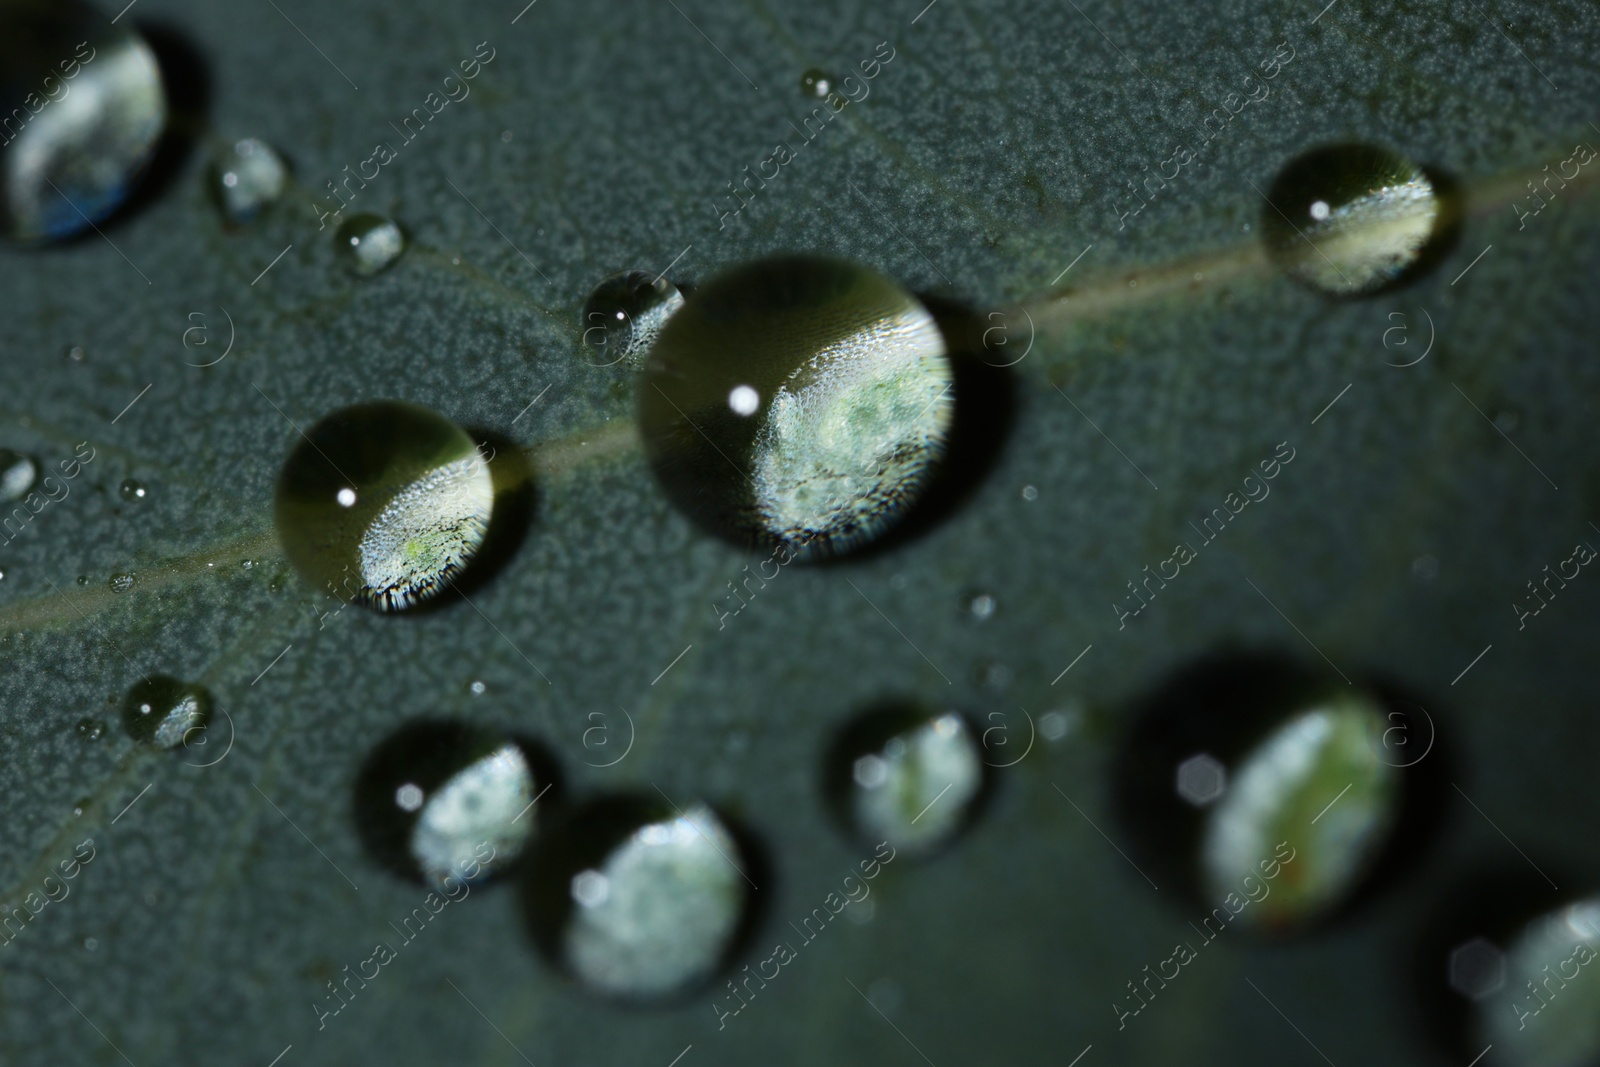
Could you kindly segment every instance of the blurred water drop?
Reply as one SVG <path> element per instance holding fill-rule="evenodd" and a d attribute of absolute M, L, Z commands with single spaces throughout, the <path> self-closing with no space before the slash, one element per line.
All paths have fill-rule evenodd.
<path fill-rule="evenodd" d="M 963 614 L 975 622 L 984 622 L 992 618 L 996 610 L 997 604 L 996 598 L 992 594 L 984 593 L 970 594 L 963 599 Z"/>
<path fill-rule="evenodd" d="M 391 219 L 375 214 L 368 213 L 353 216 L 344 222 L 335 233 L 334 242 L 336 257 L 346 271 L 357 277 L 371 277 L 385 270 L 395 262 L 405 249 L 405 237 L 399 226 Z"/>
<path fill-rule="evenodd" d="M 64 350 L 63 354 L 63 358 L 73 362 L 81 362 L 85 360 L 86 355 L 85 349 L 81 346 L 73 345 Z"/>
<path fill-rule="evenodd" d="M 582 322 L 582 339 L 585 345 L 596 350 L 594 358 L 588 360 L 593 366 L 609 366 L 623 360 L 635 366 L 653 344 L 668 320 L 685 302 L 680 290 L 665 278 L 634 269 L 611 276 L 596 286 L 585 304 Z"/>
<path fill-rule="evenodd" d="M 855 836 L 867 843 L 888 842 L 893 848 L 910 856 L 926 855 L 946 844 L 970 821 L 984 785 L 984 766 L 979 743 L 962 715 L 951 710 L 933 716 L 897 709 L 870 712 L 849 726 L 829 754 L 827 776 L 831 800 Z"/>
<path fill-rule="evenodd" d="M 825 99 L 832 90 L 832 79 L 823 71 L 813 68 L 804 72 L 800 80 L 801 91 L 805 96 L 816 99 Z"/>
<path fill-rule="evenodd" d="M 168 107 L 155 54 L 129 24 L 114 25 L 95 8 L 78 0 L 12 0 L 0 7 L 0 114 L 7 116 L 0 138 L 0 232 L 25 243 L 69 237 L 106 218 L 124 202 L 152 155 L 167 120 Z"/>
<path fill-rule="evenodd" d="M 447 889 L 446 878 L 468 883 L 479 882 L 508 867 L 518 858 L 541 819 L 535 800 L 550 782 L 537 780 L 531 754 L 517 740 L 494 730 L 452 722 L 424 721 L 405 726 L 378 745 L 366 759 L 357 777 L 354 806 L 358 832 L 373 858 L 401 875 Z"/>
<path fill-rule="evenodd" d="M 123 703 L 122 717 L 125 730 L 134 741 L 168 749 L 183 745 L 190 732 L 205 727 L 211 714 L 212 703 L 210 695 L 205 689 L 168 676 L 155 676 L 136 683 L 129 691 Z"/>
<path fill-rule="evenodd" d="M 1441 232 L 1442 204 L 1434 184 L 1418 165 L 1394 153 L 1368 145 L 1346 145 L 1316 149 L 1294 160 L 1282 170 L 1267 195 L 1269 203 L 1263 210 L 1263 238 L 1270 254 L 1288 274 L 1314 289 L 1336 295 L 1370 293 L 1402 278 L 1419 263 L 1429 243 Z"/>
<path fill-rule="evenodd" d="M 1515 1064 L 1519 1067 L 1587 1067 L 1600 1059 L 1600 978 L 1596 974 L 1600 943 L 1600 898 L 1588 898 L 1532 919 L 1504 948 L 1501 965 L 1504 982 L 1499 996 L 1479 997 L 1476 1025 L 1479 1042 L 1494 1045 L 1493 1065 Z"/>
<path fill-rule="evenodd" d="M 20 500 L 32 490 L 38 478 L 38 468 L 34 460 L 28 456 L 9 450 L 0 450 L 0 501 L 7 502 Z"/>
<path fill-rule="evenodd" d="M 266 142 L 254 138 L 247 138 L 235 142 L 217 156 L 212 165 L 213 191 L 229 225 L 238 226 L 249 223 L 262 211 L 280 198 L 288 181 L 288 167 L 279 153 Z"/>
<path fill-rule="evenodd" d="M 131 478 L 123 481 L 119 487 L 119 494 L 123 500 L 135 501 L 144 499 L 147 493 L 146 487 L 140 482 Z"/>
<path fill-rule="evenodd" d="M 116 573 L 111 576 L 108 582 L 108 586 L 113 593 L 123 593 L 132 589 L 137 581 L 137 575 L 132 573 Z"/>
<path fill-rule="evenodd" d="M 669 498 L 703 527 L 743 544 L 778 544 L 793 557 L 839 554 L 875 540 L 902 519 L 930 482 L 946 445 L 955 407 L 953 374 L 944 339 L 927 308 L 900 286 L 861 266 L 813 256 L 789 256 L 747 264 L 709 282 L 669 320 L 651 351 L 639 389 L 639 417 L 647 455 Z M 760 406 L 752 411 L 745 399 L 753 394 Z"/>
<path fill-rule="evenodd" d="M 352 599 L 380 610 L 399 611 L 439 594 L 472 559 L 485 538 L 494 501 L 492 474 L 470 437 L 456 424 L 429 409 L 398 401 L 377 401 L 347 407 L 324 418 L 300 438 L 280 473 L 274 504 L 275 523 L 287 557 L 306 581 L 346 602 Z"/>
<path fill-rule="evenodd" d="M 689 799 L 677 807 L 650 799 L 609 798 L 587 805 L 537 846 L 527 900 L 529 922 L 536 942 L 551 960 L 594 993 L 617 1000 L 648 1001 L 680 996 L 707 982 L 726 960 L 749 913 L 749 861 L 729 827 L 707 804 Z"/>

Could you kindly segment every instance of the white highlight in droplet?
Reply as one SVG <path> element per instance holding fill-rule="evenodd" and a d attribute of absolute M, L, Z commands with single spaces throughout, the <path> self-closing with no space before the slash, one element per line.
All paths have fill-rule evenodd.
<path fill-rule="evenodd" d="M 356 502 L 357 496 L 354 490 L 350 488 L 343 488 L 338 491 L 336 498 L 337 502 L 342 506 L 348 508 L 353 506 Z"/>
<path fill-rule="evenodd" d="M 729 406 L 737 415 L 746 416 L 754 414 L 760 406 L 760 397 L 757 391 L 748 385 L 738 385 L 729 393 L 728 402 Z"/>

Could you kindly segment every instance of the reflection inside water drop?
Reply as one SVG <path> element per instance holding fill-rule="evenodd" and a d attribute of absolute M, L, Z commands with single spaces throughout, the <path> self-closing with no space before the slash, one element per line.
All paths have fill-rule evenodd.
<path fill-rule="evenodd" d="M 870 712 L 847 729 L 830 757 L 835 765 L 828 772 L 835 801 L 855 835 L 865 842 L 889 842 L 895 849 L 913 856 L 932 852 L 953 838 L 968 823 L 985 781 L 981 749 L 962 714 L 950 711 L 930 717 L 904 711 Z"/>
<path fill-rule="evenodd" d="M 652 345 L 666 323 L 684 304 L 684 298 L 678 287 L 661 276 L 632 269 L 607 278 L 594 289 L 584 307 L 582 341 L 592 353 L 584 358 L 593 366 L 610 366 L 624 360 L 636 366 Z"/>
<path fill-rule="evenodd" d="M 386 217 L 369 213 L 352 216 L 339 227 L 334 236 L 335 255 L 343 267 L 356 277 L 371 277 L 385 270 L 397 260 L 405 248 L 405 237 L 397 223 Z"/>
<path fill-rule="evenodd" d="M 280 198 L 288 178 L 288 168 L 279 153 L 262 140 L 247 138 L 238 141 L 219 153 L 212 166 L 212 189 L 226 220 L 232 225 L 242 225 L 251 221 L 265 208 Z"/>
<path fill-rule="evenodd" d="M 204 728 L 211 714 L 211 696 L 205 689 L 168 676 L 154 676 L 132 686 L 123 702 L 122 719 L 128 735 L 135 741 L 169 749 L 183 745 L 193 732 Z"/>

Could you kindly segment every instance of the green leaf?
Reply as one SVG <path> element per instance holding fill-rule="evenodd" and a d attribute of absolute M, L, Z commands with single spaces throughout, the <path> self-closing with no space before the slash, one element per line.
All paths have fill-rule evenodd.
<path fill-rule="evenodd" d="M 0 548 L 0 903 L 15 908 L 88 838 L 94 859 L 0 951 L 0 1058 L 7 1062 L 272 1063 L 440 1063 L 1038 1062 L 1236 1063 L 1244 1056 L 1377 1064 L 1425 1062 L 1431 1046 L 1411 1001 L 1415 939 L 1470 865 L 1537 863 L 1565 888 L 1593 887 L 1597 864 L 1576 845 L 1600 799 L 1586 761 L 1600 742 L 1588 672 L 1598 614 L 1585 575 L 1521 630 L 1508 603 L 1596 531 L 1594 169 L 1519 226 L 1524 184 L 1590 141 L 1600 20 L 1592 3 L 1272 3 L 755 4 L 313 5 L 145 1 L 125 17 L 184 42 L 209 87 L 191 131 L 202 145 L 257 135 L 292 159 L 297 188 L 248 230 L 226 232 L 206 192 L 200 150 L 100 235 L 0 258 L 7 301 L 0 444 L 56 465 L 87 441 L 95 459 Z M 1022 752 L 1030 718 L 1071 711 L 1076 728 L 997 774 L 993 801 L 954 849 L 922 865 L 892 865 L 875 887 L 872 921 L 834 924 L 720 1031 L 709 991 L 670 1008 L 624 1011 L 587 998 L 535 955 L 509 884 L 450 908 L 320 1031 L 312 1004 L 422 899 L 363 854 L 351 816 L 351 783 L 368 750 L 413 716 L 455 716 L 536 734 L 556 753 L 572 796 L 632 788 L 711 800 L 742 820 L 767 852 L 751 965 L 869 856 L 828 817 L 821 757 L 851 716 L 884 699 L 963 707 Z M 721 629 L 714 606 L 753 560 L 689 527 L 658 490 L 636 444 L 629 370 L 590 366 L 578 341 L 584 298 L 608 274 L 637 266 L 689 283 L 780 249 L 853 258 L 1002 328 L 1014 402 L 997 459 L 952 511 L 906 544 L 837 566 L 788 567 Z M 1223 938 L 1123 1031 L 1110 1005 L 1205 909 L 1142 877 L 1109 802 L 1113 754 L 1135 703 L 1177 666 L 1235 646 L 1267 648 L 1358 679 L 1384 676 L 1419 694 L 1435 721 L 1447 789 L 1437 836 L 1408 843 L 1419 862 L 1337 927 L 1279 946 Z M 526 452 L 534 502 L 524 538 L 464 602 L 399 618 L 337 607 L 289 570 L 271 529 L 277 469 L 302 430 L 331 409 L 380 396 L 413 400 Z M 1355 140 L 1388 145 L 1455 181 L 1463 212 L 1456 243 L 1412 286 L 1336 303 L 1281 278 L 1254 243 L 1274 173 L 1310 146 Z M 227 716 L 206 749 L 171 754 L 136 748 L 116 723 L 122 694 L 155 672 L 202 683 Z M 412 243 L 395 268 L 367 281 L 340 272 L 318 212 L 381 140 L 398 149 L 351 205 L 396 216 Z M 1296 452 L 1273 488 L 1123 629 L 1113 604 L 1282 441 Z M 855 70 L 886 41 L 895 57 L 807 143 L 801 72 Z M 406 143 L 396 129 L 482 41 L 494 51 L 465 100 L 446 106 Z M 1284 42 L 1294 53 L 1269 88 L 1206 143 L 1198 128 Z M 1185 143 L 1200 157 L 1125 226 L 1129 187 Z M 774 178 L 742 185 L 780 141 L 800 147 Z M 978 591 L 999 605 L 978 625 L 961 608 Z M 600 713 L 617 748 L 585 747 Z"/>

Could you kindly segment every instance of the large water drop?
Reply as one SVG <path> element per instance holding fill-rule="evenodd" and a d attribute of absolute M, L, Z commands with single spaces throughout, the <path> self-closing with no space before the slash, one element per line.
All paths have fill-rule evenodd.
<path fill-rule="evenodd" d="M 425 721 L 405 726 L 373 749 L 357 777 L 355 806 L 358 829 L 372 856 L 399 874 L 439 886 L 448 876 L 462 882 L 478 882 L 509 866 L 521 853 L 540 820 L 535 802 L 549 782 L 539 782 L 529 752 L 514 739 L 493 730 L 451 722 Z"/>
<path fill-rule="evenodd" d="M 927 308 L 899 285 L 861 266 L 811 255 L 768 259 L 736 269 L 710 282 L 667 323 L 650 354 L 639 390 L 639 414 L 648 458 L 671 499 L 700 525 L 742 543 L 780 543 L 801 556 L 836 554 L 872 541 L 894 526 L 927 485 L 945 448 L 955 406 L 953 373 L 944 338 Z"/>
<path fill-rule="evenodd" d="M 591 803 L 543 841 L 535 853 L 528 899 L 530 924 L 540 949 L 584 986 L 604 996 L 622 1000 L 654 1000 L 684 994 L 712 977 L 728 956 L 747 914 L 750 864 L 725 822 L 705 803 L 690 800 L 678 807 L 650 799 L 616 798 Z"/>
<path fill-rule="evenodd" d="M 292 564 L 307 581 L 343 601 L 355 600 L 381 610 L 398 611 L 437 595 L 468 564 L 484 540 L 494 501 L 492 478 L 486 462 L 464 430 L 441 415 L 415 404 L 386 399 L 347 407 L 321 420 L 304 435 L 287 459 L 278 482 L 274 513 L 279 537 Z"/>
<path fill-rule="evenodd" d="M 0 232 L 25 243 L 58 239 L 80 232 L 110 215 L 126 198 L 151 157 L 167 120 L 167 103 L 155 55 L 143 39 L 125 25 L 114 25 L 95 8 L 79 0 L 14 0 L 0 7 Z"/>

